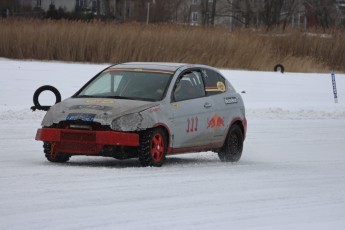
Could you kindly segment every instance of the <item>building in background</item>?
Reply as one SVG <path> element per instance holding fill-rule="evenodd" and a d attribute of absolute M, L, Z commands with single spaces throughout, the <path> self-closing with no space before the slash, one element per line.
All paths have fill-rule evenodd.
<path fill-rule="evenodd" d="M 76 11 L 84 13 L 91 13 L 95 15 L 105 15 L 106 13 L 106 4 L 110 1 L 104 0 L 30 0 L 31 6 L 35 9 L 40 9 L 46 12 L 51 9 L 53 8 L 62 10 L 66 12 L 72 12 Z M 24 1 L 26 0 L 21 0 Z"/>
<path fill-rule="evenodd" d="M 70 12 L 74 11 L 75 7 L 75 2 L 72 0 L 31 0 L 31 5 L 32 7 L 37 9 L 41 9 L 44 11 L 48 11 L 50 6 L 53 5 L 54 5 L 56 9 L 60 8 Z M 24 1 L 26 0 L 22 0 Z"/>
<path fill-rule="evenodd" d="M 281 25 L 284 29 L 288 26 L 299 28 L 316 27 L 328 28 L 334 26 L 345 27 L 345 0 L 231 0 L 0 0 L 1 17 L 19 16 L 28 17 L 48 17 L 57 11 L 60 15 L 54 18 L 91 18 L 98 17 L 121 21 L 133 21 L 151 23 L 171 23 L 191 25 L 215 26 L 223 26 L 227 27 L 231 30 L 237 27 L 266 27 L 268 30 Z"/>

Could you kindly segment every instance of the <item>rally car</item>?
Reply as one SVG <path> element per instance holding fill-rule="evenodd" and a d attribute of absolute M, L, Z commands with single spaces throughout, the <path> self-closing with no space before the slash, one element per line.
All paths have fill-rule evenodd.
<path fill-rule="evenodd" d="M 175 63 L 132 63 L 115 64 L 105 69 L 95 76 L 71 97 L 54 105 L 48 110 L 36 135 L 36 140 L 43 141 L 44 152 L 47 159 L 52 162 L 67 162 L 71 156 L 80 155 L 105 156 L 119 159 L 138 158 L 142 166 L 161 166 L 164 162 L 167 155 L 181 153 L 207 151 L 217 152 L 221 161 L 232 162 L 237 162 L 241 158 L 247 127 L 244 104 L 241 97 L 217 69 L 204 65 L 195 65 Z"/>

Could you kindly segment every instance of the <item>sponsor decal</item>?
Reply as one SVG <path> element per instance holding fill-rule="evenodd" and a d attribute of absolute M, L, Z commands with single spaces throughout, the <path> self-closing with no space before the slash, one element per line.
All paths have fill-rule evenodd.
<path fill-rule="evenodd" d="M 238 101 L 236 97 L 228 97 L 224 98 L 224 100 L 225 104 L 231 104 L 238 103 Z"/>
<path fill-rule="evenodd" d="M 176 103 L 173 103 L 171 104 L 174 109 L 178 109 L 179 108 L 179 104 L 175 102 Z"/>
<path fill-rule="evenodd" d="M 91 122 L 93 121 L 96 114 L 92 114 L 80 113 L 71 113 L 67 116 L 66 120 L 70 121 L 79 120 L 85 121 L 87 122 Z"/>
<path fill-rule="evenodd" d="M 207 92 L 224 92 L 226 91 L 226 87 L 224 83 L 220 81 L 218 81 L 216 86 L 206 86 L 205 89 Z"/>
<path fill-rule="evenodd" d="M 159 107 L 155 107 L 150 109 L 147 111 L 150 113 L 155 113 L 160 111 L 160 108 Z"/>
<path fill-rule="evenodd" d="M 188 118 L 187 121 L 187 129 L 186 131 L 187 133 L 192 132 L 196 132 L 198 129 L 198 117 L 191 117 L 193 118 Z"/>
<path fill-rule="evenodd" d="M 68 108 L 71 110 L 89 109 L 99 110 L 106 111 L 110 110 L 113 108 L 109 106 L 108 106 L 93 104 L 89 104 L 91 105 L 74 105 Z"/>
<path fill-rule="evenodd" d="M 210 128 L 217 129 L 222 126 L 224 126 L 224 118 L 219 117 L 216 113 L 208 122 L 208 124 L 207 128 Z"/>
<path fill-rule="evenodd" d="M 217 83 L 217 89 L 222 92 L 225 92 L 226 90 L 226 88 L 223 82 L 219 81 Z"/>
<path fill-rule="evenodd" d="M 219 90 L 217 87 L 207 86 L 205 89 L 206 92 L 218 92 Z"/>
<path fill-rule="evenodd" d="M 138 72 L 157 73 L 163 73 L 170 74 L 174 74 L 174 72 L 165 70 L 146 69 L 142 69 L 138 68 L 134 69 L 130 68 L 115 68 L 113 69 L 109 69 L 104 71 L 103 73 L 107 73 L 109 72 L 116 73 L 120 71 Z"/>
<path fill-rule="evenodd" d="M 113 100 L 105 99 L 94 99 L 90 100 L 87 100 L 86 103 L 91 104 L 112 104 L 113 102 Z"/>

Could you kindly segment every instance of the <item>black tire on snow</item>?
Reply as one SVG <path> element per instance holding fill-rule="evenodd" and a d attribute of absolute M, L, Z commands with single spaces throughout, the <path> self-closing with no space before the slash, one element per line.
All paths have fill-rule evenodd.
<path fill-rule="evenodd" d="M 226 162 L 236 162 L 240 160 L 242 154 L 243 148 L 243 143 L 244 139 L 243 138 L 243 134 L 241 129 L 238 125 L 234 124 L 236 125 L 231 126 L 226 139 L 222 148 L 221 149 L 218 153 L 218 155 L 221 161 Z"/>
<path fill-rule="evenodd" d="M 284 73 L 285 69 L 283 65 L 282 64 L 278 64 L 274 66 L 274 70 L 275 72 L 280 71 L 278 72 Z"/>
<path fill-rule="evenodd" d="M 56 163 L 63 163 L 68 162 L 71 156 L 67 154 L 63 154 L 59 153 L 51 154 L 51 144 L 48 142 L 44 142 L 43 146 L 44 150 L 45 156 L 46 157 L 48 161 Z"/>
<path fill-rule="evenodd" d="M 165 133 L 163 129 L 161 128 L 157 128 L 155 129 L 151 129 L 143 131 L 140 134 L 140 145 L 138 148 L 138 152 L 139 160 L 142 166 L 146 167 L 147 166 L 153 166 L 158 167 L 162 166 L 165 161 L 167 150 L 167 138 Z"/>
<path fill-rule="evenodd" d="M 59 91 L 54 87 L 49 85 L 46 85 L 39 87 L 35 92 L 33 96 L 33 100 L 34 106 L 36 109 L 48 111 L 51 106 L 42 106 L 39 102 L 39 96 L 42 92 L 46 91 L 50 91 L 53 92 L 56 98 L 55 104 L 61 102 L 61 95 Z"/>

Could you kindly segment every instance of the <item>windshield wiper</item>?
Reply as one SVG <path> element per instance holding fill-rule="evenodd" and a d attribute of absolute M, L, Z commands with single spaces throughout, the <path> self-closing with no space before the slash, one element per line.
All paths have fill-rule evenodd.
<path fill-rule="evenodd" d="M 105 96 L 105 98 L 118 99 L 134 100 L 141 100 L 141 98 L 130 97 L 120 96 Z"/>

